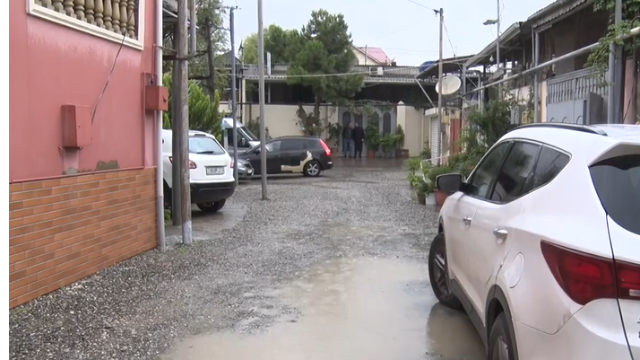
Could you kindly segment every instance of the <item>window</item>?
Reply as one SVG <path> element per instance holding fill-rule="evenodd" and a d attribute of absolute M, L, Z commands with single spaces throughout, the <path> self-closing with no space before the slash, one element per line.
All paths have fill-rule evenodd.
<path fill-rule="evenodd" d="M 491 196 L 491 200 L 501 202 L 507 202 L 512 201 L 527 193 L 533 188 L 534 172 L 534 168 L 541 146 L 535 144 L 524 142 L 516 142 L 511 149 L 497 178 L 494 190 Z"/>
<path fill-rule="evenodd" d="M 480 162 L 474 171 L 469 182 L 467 194 L 482 198 L 487 198 L 492 182 L 496 177 L 505 156 L 512 142 L 503 142 L 494 147 Z"/>
<path fill-rule="evenodd" d="M 533 175 L 531 191 L 545 185 L 554 179 L 568 163 L 570 159 L 568 155 L 552 149 L 543 145 Z"/>
<path fill-rule="evenodd" d="M 266 144 L 265 147 L 268 153 L 269 152 L 275 152 L 280 150 L 281 145 L 281 141 L 274 141 Z"/>
<path fill-rule="evenodd" d="M 319 141 L 313 140 L 305 140 L 304 143 L 304 149 L 307 150 L 315 150 L 322 149 L 322 146 L 321 146 Z"/>
<path fill-rule="evenodd" d="M 590 167 L 590 171 L 593 183 L 603 207 L 612 220 L 625 229 L 640 236 L 640 154 L 615 157 L 602 161 Z"/>
<path fill-rule="evenodd" d="M 218 155 L 223 154 L 226 152 L 222 148 L 218 142 L 207 136 L 189 136 L 189 152 L 196 154 L 214 154 Z"/>
<path fill-rule="evenodd" d="M 139 49 L 143 48 L 142 35 L 144 31 L 144 16 L 139 16 L 144 13 L 144 6 L 145 0 L 104 0 L 82 1 L 54 0 L 26 0 L 28 14 L 99 37 Z"/>
<path fill-rule="evenodd" d="M 295 151 L 302 150 L 303 148 L 303 140 L 299 139 L 289 139 L 287 140 L 283 140 L 281 143 L 281 151 Z"/>

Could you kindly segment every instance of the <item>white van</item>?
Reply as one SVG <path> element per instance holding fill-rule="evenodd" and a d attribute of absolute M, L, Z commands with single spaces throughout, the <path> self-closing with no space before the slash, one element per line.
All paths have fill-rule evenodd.
<path fill-rule="evenodd" d="M 246 127 L 238 121 L 236 121 L 236 127 L 237 137 L 236 142 L 237 148 L 240 153 L 260 144 L 259 138 L 255 135 Z M 234 140 L 233 135 L 233 119 L 228 117 L 224 117 L 221 122 L 223 140 L 223 144 L 225 144 L 229 153 L 233 154 L 233 144 Z"/>
<path fill-rule="evenodd" d="M 216 212 L 224 206 L 227 198 L 231 197 L 235 190 L 236 185 L 233 173 L 233 160 L 213 136 L 205 132 L 189 130 L 189 155 L 191 202 L 196 204 L 203 212 Z M 165 204 L 171 204 L 172 178 L 172 130 L 163 129 L 162 135 L 164 192 Z"/>

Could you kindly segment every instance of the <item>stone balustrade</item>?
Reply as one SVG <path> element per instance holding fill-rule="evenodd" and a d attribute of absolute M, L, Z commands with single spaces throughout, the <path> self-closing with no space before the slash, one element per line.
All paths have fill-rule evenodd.
<path fill-rule="evenodd" d="M 124 36 L 133 39 L 138 39 L 138 33 L 137 25 L 139 0 L 35 0 L 35 4 L 98 27 Z"/>

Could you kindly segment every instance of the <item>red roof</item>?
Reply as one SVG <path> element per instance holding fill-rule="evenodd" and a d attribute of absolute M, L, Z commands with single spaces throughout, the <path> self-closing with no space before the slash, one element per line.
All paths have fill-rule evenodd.
<path fill-rule="evenodd" d="M 386 54 L 382 48 L 374 47 L 355 47 L 359 50 L 364 53 L 370 58 L 371 58 L 380 63 L 389 64 L 393 61 Z"/>

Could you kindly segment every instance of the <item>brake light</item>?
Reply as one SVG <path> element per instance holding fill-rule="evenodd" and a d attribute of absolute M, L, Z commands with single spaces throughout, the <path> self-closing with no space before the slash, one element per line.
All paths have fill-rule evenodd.
<path fill-rule="evenodd" d="M 232 159 L 231 158 L 229 167 L 232 168 L 234 167 L 234 160 Z"/>
<path fill-rule="evenodd" d="M 640 300 L 640 266 L 612 260 L 580 252 L 543 241 L 541 245 L 542 253 L 549 268 L 558 284 L 573 301 L 579 304 L 584 305 L 597 299 L 610 298 L 633 299 Z"/>
<path fill-rule="evenodd" d="M 197 167 L 196 163 L 190 160 L 189 161 L 189 168 L 192 169 L 196 169 Z M 169 160 L 172 165 L 172 158 L 170 155 Z"/>
<path fill-rule="evenodd" d="M 321 145 L 325 152 L 327 156 L 329 156 L 331 155 L 331 151 L 330 149 L 322 139 L 320 139 L 320 141 Z"/>

